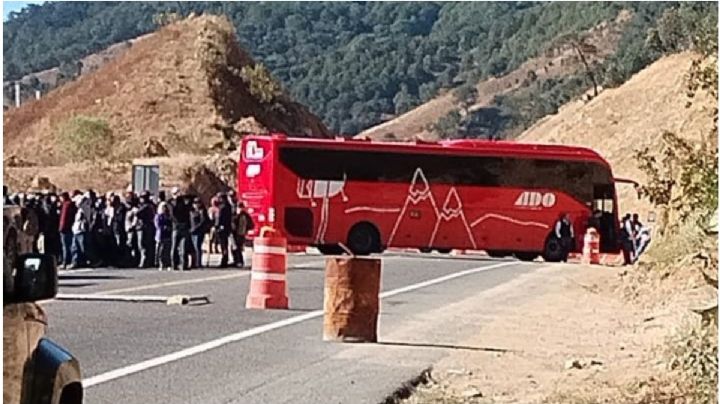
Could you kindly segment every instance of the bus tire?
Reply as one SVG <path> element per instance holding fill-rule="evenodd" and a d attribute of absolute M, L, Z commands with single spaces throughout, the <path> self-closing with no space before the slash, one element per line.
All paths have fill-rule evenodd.
<path fill-rule="evenodd" d="M 326 255 L 340 255 L 345 253 L 341 246 L 335 245 L 318 245 L 317 248 L 320 252 L 321 254 Z"/>
<path fill-rule="evenodd" d="M 433 250 L 431 248 L 427 247 L 422 247 L 424 248 L 419 248 L 419 251 L 422 253 L 429 253 Z"/>
<path fill-rule="evenodd" d="M 518 252 L 514 253 L 514 255 L 518 260 L 525 261 L 534 261 L 540 254 L 532 252 Z"/>
<path fill-rule="evenodd" d="M 547 262 L 560 262 L 563 257 L 563 253 L 561 244 L 559 239 L 551 235 L 546 241 L 544 250 L 542 255 L 543 259 Z"/>
<path fill-rule="evenodd" d="M 441 254 L 449 254 L 452 250 L 453 249 L 445 248 L 440 248 L 436 249 L 436 251 Z"/>
<path fill-rule="evenodd" d="M 349 249 L 356 255 L 367 255 L 374 252 L 379 252 L 381 251 L 379 230 L 372 224 L 367 222 L 362 222 L 354 225 L 349 231 L 347 243 Z"/>
<path fill-rule="evenodd" d="M 487 250 L 486 253 L 487 253 L 489 257 L 496 258 L 503 258 L 511 254 L 507 251 L 501 250 Z"/>

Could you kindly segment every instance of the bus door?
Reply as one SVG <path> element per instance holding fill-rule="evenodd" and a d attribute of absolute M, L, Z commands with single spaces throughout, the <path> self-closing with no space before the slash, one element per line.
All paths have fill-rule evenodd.
<path fill-rule="evenodd" d="M 617 250 L 617 233 L 615 216 L 615 189 L 613 184 L 595 184 L 593 192 L 593 212 L 592 212 L 589 225 L 595 226 L 600 234 L 600 250 L 603 252 L 611 252 Z"/>

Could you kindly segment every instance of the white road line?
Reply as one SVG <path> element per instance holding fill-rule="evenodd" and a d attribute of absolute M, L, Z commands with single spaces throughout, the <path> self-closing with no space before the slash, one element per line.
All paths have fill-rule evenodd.
<path fill-rule="evenodd" d="M 104 373 L 84 379 L 82 385 L 87 388 L 172 362 L 195 355 L 255 336 L 322 316 L 324 310 L 316 310 L 310 312 L 229 335 L 188 348 Z M 512 265 L 523 265 L 516 262 L 506 262 L 462 271 L 448 275 L 381 293 L 380 298 L 393 296 L 451 280 L 457 278 L 495 269 Z"/>
<path fill-rule="evenodd" d="M 250 271 L 246 272 L 242 272 L 203 278 L 180 280 L 160 283 L 140 286 L 105 290 L 89 293 L 90 295 L 109 294 L 133 292 L 175 286 L 230 279 L 248 276 L 250 275 Z M 287 269 L 314 267 L 318 265 L 324 264 L 324 260 L 323 262 L 313 262 L 291 266 Z M 56 301 L 55 299 L 49 299 L 51 300 L 42 301 L 41 304 L 47 304 Z"/>

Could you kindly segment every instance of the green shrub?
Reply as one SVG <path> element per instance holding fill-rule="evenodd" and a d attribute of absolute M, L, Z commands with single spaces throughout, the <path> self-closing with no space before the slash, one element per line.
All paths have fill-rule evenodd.
<path fill-rule="evenodd" d="M 58 138 L 59 145 L 65 155 L 72 161 L 93 160 L 107 157 L 112 149 L 113 141 L 112 131 L 107 122 L 100 118 L 78 115 L 65 122 L 59 129 Z"/>
<path fill-rule="evenodd" d="M 252 66 L 244 66 L 240 72 L 240 76 L 247 85 L 252 96 L 259 100 L 262 103 L 271 103 L 281 94 L 281 88 L 277 81 L 274 79 L 264 65 L 259 63 Z"/>

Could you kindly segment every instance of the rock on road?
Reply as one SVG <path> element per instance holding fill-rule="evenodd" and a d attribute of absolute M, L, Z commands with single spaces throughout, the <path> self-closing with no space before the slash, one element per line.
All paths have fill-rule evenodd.
<path fill-rule="evenodd" d="M 287 403 L 307 402 L 330 403 L 378 403 L 404 383 L 455 349 L 482 349 L 503 347 L 467 347 L 455 346 L 482 324 L 467 324 L 447 313 L 453 306 L 538 269 L 543 265 L 468 257 L 447 257 L 435 255 L 384 254 L 383 259 L 381 311 L 377 344 L 343 344 L 322 342 L 323 256 L 295 255 L 290 257 L 289 282 L 290 310 L 245 310 L 244 305 L 249 279 L 248 270 L 198 270 L 181 273 L 158 272 L 153 270 L 123 270 L 101 269 L 83 272 L 62 272 L 60 293 L 112 293 L 165 295 L 184 294 L 209 294 L 213 303 L 204 305 L 174 306 L 152 303 L 52 301 L 43 304 L 49 315 L 49 336 L 64 346 L 78 358 L 82 366 L 87 403 Z"/>

